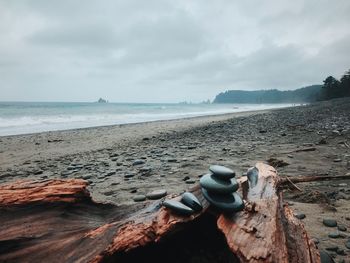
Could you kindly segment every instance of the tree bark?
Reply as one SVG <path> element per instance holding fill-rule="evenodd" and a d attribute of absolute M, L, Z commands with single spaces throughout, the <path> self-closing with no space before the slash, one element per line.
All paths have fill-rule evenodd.
<path fill-rule="evenodd" d="M 230 251 L 238 257 L 241 262 L 320 262 L 319 255 L 315 246 L 308 236 L 301 222 L 295 218 L 289 207 L 283 205 L 282 197 L 278 190 L 279 178 L 275 170 L 270 166 L 259 163 L 255 166 L 259 171 L 257 184 L 253 187 L 251 183 L 244 178 L 239 179 L 246 204 L 245 210 L 233 215 L 224 215 L 211 208 L 204 198 L 198 185 L 191 190 L 202 203 L 204 208 L 201 212 L 191 216 L 180 216 L 161 206 L 162 200 L 126 206 L 119 206 L 97 203 L 92 200 L 86 188 L 87 184 L 84 180 L 50 180 L 42 182 L 17 182 L 0 186 L 0 262 L 104 262 L 119 253 L 128 253 L 146 247 L 151 244 L 166 242 L 167 238 L 184 229 L 185 225 L 196 223 L 201 218 L 209 214 L 216 218 L 217 227 L 224 235 Z"/>

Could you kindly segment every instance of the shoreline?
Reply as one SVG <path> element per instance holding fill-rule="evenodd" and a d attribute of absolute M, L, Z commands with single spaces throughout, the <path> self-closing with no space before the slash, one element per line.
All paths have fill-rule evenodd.
<path fill-rule="evenodd" d="M 118 124 L 102 125 L 86 127 L 66 129 L 46 131 L 19 134 L 1 135 L 0 134 L 0 138 L 20 136 L 26 136 L 43 135 L 49 133 L 60 133 L 67 132 L 82 131 L 94 129 L 107 128 L 113 128 L 126 126 L 133 125 L 138 125 L 156 123 L 170 122 L 179 121 L 183 121 L 197 119 L 215 118 L 224 117 L 233 118 L 237 115 L 244 114 L 249 114 L 247 115 L 258 113 L 263 113 L 275 110 L 278 110 L 282 108 L 275 108 L 273 109 L 266 109 L 250 111 L 235 112 L 231 113 L 214 114 L 197 116 L 185 117 L 170 119 L 158 120 L 146 121 L 127 123 Z M 303 105 L 299 106 L 284 107 L 284 109 L 294 107 L 302 107 Z"/>
<path fill-rule="evenodd" d="M 172 112 L 164 113 L 160 112 L 152 114 L 147 110 L 140 112 L 136 112 L 128 116 L 126 112 L 118 114 L 116 112 L 112 113 L 108 108 L 102 115 L 101 112 L 79 113 L 69 113 L 63 108 L 54 115 L 49 115 L 44 118 L 40 115 L 21 115 L 13 119 L 4 118 L 4 127 L 0 127 L 0 137 L 3 137 L 19 135 L 29 135 L 47 132 L 52 132 L 104 127 L 112 126 L 154 122 L 161 121 L 168 121 L 192 118 L 206 117 L 223 115 L 236 114 L 247 112 L 252 112 L 285 108 L 296 106 L 300 106 L 300 104 L 286 104 L 278 104 L 274 105 L 270 104 L 264 105 L 262 104 L 255 107 L 251 107 L 251 104 L 242 104 L 237 111 L 233 108 L 217 109 L 205 109 L 185 112 L 183 112 L 179 108 L 177 112 Z M 141 114 L 152 115 L 147 117 L 136 117 Z M 27 119 L 36 119 L 33 124 L 29 123 Z M 84 119 L 88 116 L 93 117 L 93 120 Z M 57 117 L 62 118 L 59 122 L 55 122 Z M 28 125 L 23 124 L 22 121 L 28 122 Z M 74 119 L 77 117 L 81 117 L 82 119 Z M 114 118 L 108 117 L 110 114 Z M 7 113 L 11 115 L 11 111 Z M 24 120 L 23 121 L 22 118 L 28 118 Z M 0 120 L 3 119 L 0 115 Z"/>
<path fill-rule="evenodd" d="M 40 159 L 44 156 L 51 158 L 57 158 L 62 156 L 98 150 L 110 147 L 114 147 L 127 144 L 132 143 L 145 137 L 150 137 L 174 131 L 180 132 L 184 130 L 202 126 L 214 122 L 224 121 L 230 119 L 267 113 L 279 109 L 270 109 L 268 110 L 261 110 L 221 114 L 191 117 L 178 119 L 153 121 L 137 123 L 120 124 L 73 129 L 67 130 L 51 131 L 35 133 L 3 136 L 0 136 L 0 141 L 1 145 L 0 152 L 0 167 L 6 168 L 8 164 L 13 165 L 15 162 L 17 165 L 28 160 Z"/>

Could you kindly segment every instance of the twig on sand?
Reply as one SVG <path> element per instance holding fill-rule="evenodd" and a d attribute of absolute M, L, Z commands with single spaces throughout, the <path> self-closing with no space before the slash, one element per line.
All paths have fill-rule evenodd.
<path fill-rule="evenodd" d="M 297 190 L 301 192 L 303 192 L 303 190 L 297 186 L 297 185 L 292 182 L 288 176 L 285 177 L 290 184 Z"/>
<path fill-rule="evenodd" d="M 282 186 L 291 182 L 295 184 L 296 183 L 310 182 L 317 181 L 336 180 L 350 179 L 350 174 L 344 174 L 346 175 L 330 176 L 298 176 L 290 178 L 286 177 L 287 178 L 281 178 L 279 182 L 279 185 Z"/>

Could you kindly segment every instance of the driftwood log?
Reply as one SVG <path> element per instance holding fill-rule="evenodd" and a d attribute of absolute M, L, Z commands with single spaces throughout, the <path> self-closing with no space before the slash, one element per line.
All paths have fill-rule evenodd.
<path fill-rule="evenodd" d="M 210 207 L 202 195 L 198 185 L 191 190 L 203 204 L 204 208 L 200 213 L 186 217 L 176 215 L 161 205 L 162 200 L 126 206 L 119 206 L 97 203 L 92 200 L 86 188 L 87 182 L 80 180 L 50 180 L 38 182 L 17 182 L 12 184 L 0 185 L 0 262 L 151 262 L 184 262 L 196 253 L 197 259 L 191 258 L 191 262 L 286 262 L 319 263 L 320 259 L 318 251 L 305 230 L 301 221 L 295 218 L 290 208 L 284 204 L 277 187 L 281 181 L 273 167 L 257 162 L 258 180 L 255 185 L 245 177 L 239 179 L 246 206 L 244 210 L 235 214 L 222 214 Z M 203 256 L 208 261 L 202 261 Z"/>

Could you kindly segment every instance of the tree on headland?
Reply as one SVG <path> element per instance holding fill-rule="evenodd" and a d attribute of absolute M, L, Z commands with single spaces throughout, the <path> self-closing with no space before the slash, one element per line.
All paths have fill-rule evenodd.
<path fill-rule="evenodd" d="M 323 82 L 323 93 L 321 96 L 322 99 L 330 99 L 339 97 L 340 93 L 339 88 L 340 90 L 340 83 L 337 79 L 332 76 L 328 76 Z"/>
<path fill-rule="evenodd" d="M 341 77 L 340 81 L 340 85 L 343 92 L 343 95 L 346 96 L 350 96 L 350 69 Z"/>
<path fill-rule="evenodd" d="M 335 78 L 332 76 L 327 77 L 323 82 L 324 82 L 321 95 L 320 94 L 320 99 L 323 100 L 350 96 L 350 70 L 349 70 L 341 77 L 340 81 Z"/>

